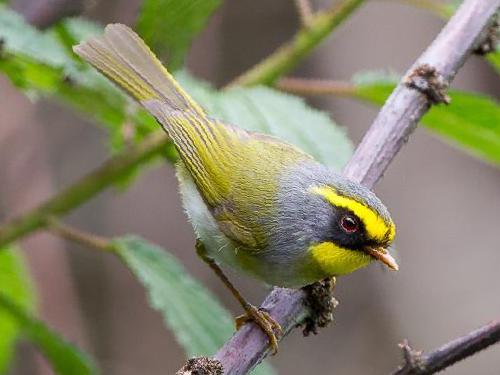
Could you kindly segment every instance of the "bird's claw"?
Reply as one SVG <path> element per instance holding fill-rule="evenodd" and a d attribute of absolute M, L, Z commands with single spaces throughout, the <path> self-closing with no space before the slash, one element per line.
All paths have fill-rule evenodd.
<path fill-rule="evenodd" d="M 267 335 L 269 340 L 269 344 L 272 350 L 273 354 L 276 354 L 278 350 L 278 342 L 279 338 L 283 335 L 283 331 L 279 323 L 266 311 L 262 309 L 257 308 L 252 305 L 248 305 L 245 309 L 246 313 L 242 315 L 235 318 L 236 329 L 238 330 L 247 322 L 251 321 L 257 324 L 263 331 Z"/>

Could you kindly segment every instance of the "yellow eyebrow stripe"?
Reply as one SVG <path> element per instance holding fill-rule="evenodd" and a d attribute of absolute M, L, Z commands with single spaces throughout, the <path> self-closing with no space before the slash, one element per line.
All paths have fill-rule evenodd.
<path fill-rule="evenodd" d="M 388 225 L 378 214 L 366 206 L 350 198 L 338 194 L 333 188 L 326 186 L 317 186 L 310 189 L 313 193 L 321 195 L 334 206 L 342 207 L 350 210 L 363 222 L 368 235 L 370 238 L 382 241 L 387 238 L 391 242 L 395 235 L 395 227 L 392 223 Z"/>

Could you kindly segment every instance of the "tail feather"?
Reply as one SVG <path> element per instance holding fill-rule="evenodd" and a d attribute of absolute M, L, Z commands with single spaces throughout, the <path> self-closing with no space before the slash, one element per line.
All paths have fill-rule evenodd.
<path fill-rule="evenodd" d="M 74 51 L 134 98 L 155 117 L 172 139 L 181 157 L 207 202 L 211 204 L 220 200 L 221 178 L 223 165 L 219 161 L 228 159 L 227 153 L 232 149 L 228 144 L 230 137 L 225 126 L 208 118 L 204 111 L 177 83 L 139 36 L 126 26 L 119 24 L 106 25 L 104 35 L 92 38 L 74 47 Z"/>
<path fill-rule="evenodd" d="M 104 35 L 92 38 L 74 47 L 74 51 L 137 100 L 163 127 L 174 143 L 183 162 L 205 202 L 212 210 L 222 232 L 237 243 L 249 248 L 261 249 L 267 246 L 267 235 L 260 216 L 260 209 L 271 212 L 274 202 L 268 192 L 277 189 L 276 176 L 286 167 L 303 160 L 310 160 L 309 156 L 289 145 L 268 136 L 254 134 L 209 118 L 200 106 L 191 99 L 176 82 L 138 35 L 124 25 L 114 24 L 106 27 Z"/>
<path fill-rule="evenodd" d="M 192 112 L 205 117 L 203 109 L 189 97 L 168 72 L 141 38 L 125 25 L 119 24 L 106 25 L 103 37 L 94 37 L 73 47 L 75 53 L 87 61 L 141 103 L 156 99 L 169 106 L 171 111 Z"/>

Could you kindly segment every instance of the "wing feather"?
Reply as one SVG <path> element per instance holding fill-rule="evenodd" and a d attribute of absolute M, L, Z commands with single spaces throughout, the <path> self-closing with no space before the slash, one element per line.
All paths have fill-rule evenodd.
<path fill-rule="evenodd" d="M 178 84 L 138 35 L 125 25 L 114 24 L 106 26 L 103 36 L 92 38 L 74 47 L 74 51 L 138 101 L 155 117 L 172 139 L 184 164 L 191 175 L 200 193 L 218 222 L 221 229 L 229 238 L 246 248 L 257 250 L 265 248 L 267 241 L 266 216 L 272 216 L 278 185 L 278 174 L 288 165 L 302 159 L 310 159 L 310 156 L 291 146 L 272 137 L 245 131 L 209 118 L 205 112 Z"/>

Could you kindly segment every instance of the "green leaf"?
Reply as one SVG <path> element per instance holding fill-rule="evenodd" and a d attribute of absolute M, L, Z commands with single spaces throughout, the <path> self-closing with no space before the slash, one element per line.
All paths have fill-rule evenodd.
<path fill-rule="evenodd" d="M 28 26 L 19 14 L 3 6 L 0 6 L 0 37 L 2 41 L 2 50 L 14 54 L 20 54 L 27 57 L 30 57 L 40 62 L 50 66 L 64 66 L 68 61 L 68 56 L 65 50 L 52 35 L 40 31 L 33 27 Z"/>
<path fill-rule="evenodd" d="M 500 105 L 494 98 L 481 94 L 454 90 L 450 90 L 451 102 L 450 106 L 440 105 L 435 106 L 422 118 L 421 123 L 434 133 L 481 159 L 495 164 L 500 165 Z M 382 105 L 395 87 L 393 81 L 379 77 L 379 79 L 357 80 L 357 89 L 354 95 L 358 98 L 377 105 Z"/>
<path fill-rule="evenodd" d="M 490 63 L 499 75 L 500 75 L 500 43 L 498 43 L 496 49 L 496 51 L 488 54 L 487 53 L 486 58 Z"/>
<path fill-rule="evenodd" d="M 151 306 L 162 314 L 165 324 L 175 335 L 179 343 L 186 352 L 187 356 L 213 355 L 234 332 L 234 322 L 229 312 L 223 308 L 214 295 L 193 278 L 189 274 L 174 256 L 163 249 L 135 236 L 128 236 L 114 240 L 114 245 L 119 256 L 137 278 L 144 286 L 148 294 Z M 261 366 L 253 374 L 269 375 L 275 373 L 267 366 Z"/>
<path fill-rule="evenodd" d="M 96 373 L 92 364 L 81 352 L 65 342 L 49 329 L 41 322 L 32 317 L 35 303 L 30 281 L 23 258 L 17 249 L 11 247 L 0 249 L 0 375 L 6 372 L 13 352 L 13 348 L 17 338 L 21 333 L 37 345 L 52 364 L 57 373 L 63 375 L 88 375 Z"/>
<path fill-rule="evenodd" d="M 206 84 L 196 80 L 185 73 L 180 73 L 176 75 L 182 85 L 211 115 L 228 123 L 237 125 L 247 130 L 270 134 L 287 141 L 314 156 L 317 160 L 338 170 L 347 162 L 352 153 L 353 147 L 344 130 L 336 125 L 326 113 L 312 108 L 306 105 L 303 99 L 265 87 L 237 88 L 226 91 L 215 91 Z"/>
<path fill-rule="evenodd" d="M 65 20 L 62 24 L 65 28 L 72 39 L 66 46 L 71 48 L 75 43 L 78 43 L 82 40 L 87 39 L 92 36 L 100 35 L 103 31 L 103 27 L 99 24 L 82 18 L 70 18 Z M 73 55 L 75 59 L 78 56 Z"/>
<path fill-rule="evenodd" d="M 0 311 L 4 314 L 8 314 L 16 323 L 27 338 L 39 347 L 41 351 L 51 364 L 56 373 L 62 375 L 89 375 L 97 373 L 93 364 L 88 357 L 75 347 L 65 341 L 53 331 L 46 327 L 44 323 L 36 319 L 21 305 L 17 303 L 3 292 L 0 292 Z"/>
<path fill-rule="evenodd" d="M 139 17 L 137 27 L 139 33 L 150 47 L 161 57 L 166 59 L 168 66 L 171 70 L 176 70 L 182 67 L 185 55 L 193 39 L 202 29 L 211 15 L 221 5 L 221 0 L 192 0 L 188 1 L 168 0 L 144 0 Z"/>
<path fill-rule="evenodd" d="M 92 117 L 108 129 L 113 151 L 120 150 L 128 143 L 140 141 L 149 134 L 160 129 L 153 118 L 129 100 L 108 81 L 73 55 L 69 49 L 71 43 L 103 31 L 100 26 L 77 19 L 67 21 L 56 28 L 43 33 L 27 25 L 21 17 L 7 8 L 0 7 L 0 37 L 3 41 L 3 52 L 0 58 L 0 69 L 21 89 L 31 96 L 47 96 L 55 98 Z M 322 162 L 338 169 L 345 164 L 352 151 L 352 147 L 343 130 L 339 129 L 327 114 L 308 107 L 301 99 L 267 88 L 237 88 L 227 91 L 218 91 L 182 72 L 176 75 L 189 92 L 215 117 L 250 130 L 271 134 L 288 141 L 308 152 Z M 171 145 L 162 155 L 171 160 L 175 160 L 175 153 Z M 122 183 L 128 181 L 137 171 L 132 171 Z"/>
<path fill-rule="evenodd" d="M 126 98 L 106 80 L 89 67 L 78 60 L 65 43 L 70 43 L 74 39 L 87 36 L 96 32 L 96 28 L 89 27 L 88 23 L 71 20 L 62 26 L 48 31 L 40 31 L 27 24 L 17 13 L 5 7 L 0 7 L 0 38 L 2 42 L 2 52 L 0 56 L 0 68 L 11 80 L 18 87 L 32 97 L 43 96 L 50 96 L 55 97 L 85 113 L 89 114 L 112 131 L 118 131 L 126 118 Z M 60 31 L 64 26 L 65 35 L 62 39 Z"/>
<path fill-rule="evenodd" d="M 27 311 L 33 311 L 35 303 L 30 281 L 28 273 L 22 256 L 18 249 L 12 247 L 0 249 L 0 292 Z M 8 369 L 14 350 L 17 338 L 20 330 L 16 320 L 8 313 L 0 309 L 0 374 L 4 374 Z"/>
<path fill-rule="evenodd" d="M 70 19 L 45 32 L 37 30 L 29 25 L 15 12 L 5 7 L 0 7 L 0 40 L 2 40 L 2 52 L 0 56 L 0 71 L 4 72 L 17 87 L 32 98 L 45 97 L 54 98 L 89 116 L 107 129 L 109 134 L 109 144 L 112 152 L 121 151 L 129 142 L 139 142 L 154 129 L 159 132 L 154 119 L 141 110 L 105 78 L 79 59 L 70 49 L 76 42 L 103 31 L 101 27 L 94 23 L 79 19 Z M 120 187 L 137 174 L 137 167 L 121 180 L 114 182 Z M 165 148 L 163 156 L 172 159 L 172 146 Z M 131 126 L 134 131 L 130 140 L 125 134 Z"/>

